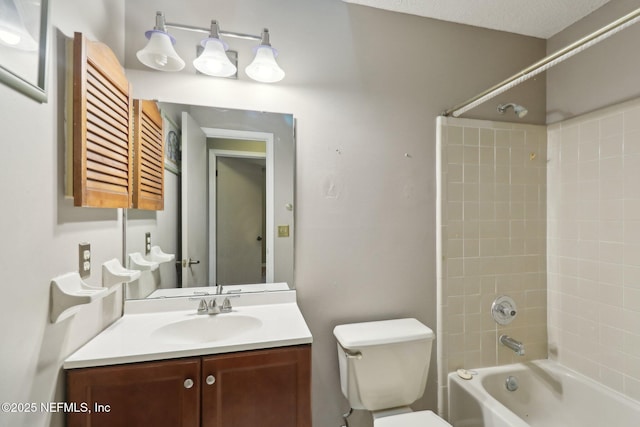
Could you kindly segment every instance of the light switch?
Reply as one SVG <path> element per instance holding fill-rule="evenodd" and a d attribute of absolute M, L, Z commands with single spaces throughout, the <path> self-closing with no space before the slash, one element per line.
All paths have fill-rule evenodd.
<path fill-rule="evenodd" d="M 289 225 L 279 225 L 278 228 L 278 237 L 289 237 Z"/>

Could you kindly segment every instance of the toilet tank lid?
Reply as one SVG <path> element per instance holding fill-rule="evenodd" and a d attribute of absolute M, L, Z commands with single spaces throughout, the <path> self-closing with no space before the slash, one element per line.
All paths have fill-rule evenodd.
<path fill-rule="evenodd" d="M 342 347 L 353 350 L 366 346 L 379 345 L 412 341 L 425 340 L 432 340 L 435 335 L 432 330 L 414 318 L 399 319 L 365 322 L 339 325 L 334 328 L 334 335 Z"/>

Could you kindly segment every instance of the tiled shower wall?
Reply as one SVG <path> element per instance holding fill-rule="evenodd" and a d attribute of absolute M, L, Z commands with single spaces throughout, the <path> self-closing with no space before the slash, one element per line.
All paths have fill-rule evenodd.
<path fill-rule="evenodd" d="M 459 368 L 474 368 L 547 357 L 546 308 L 546 127 L 464 119 L 440 117 L 438 125 L 438 240 L 438 326 L 437 331 L 439 398 L 439 412 L 446 415 L 447 374 Z M 515 299 L 518 309 L 516 319 L 508 326 L 499 326 L 490 315 L 491 303 L 499 295 L 508 295 Z M 524 343 L 527 354 L 522 358 L 497 342 L 503 332 Z"/>
<path fill-rule="evenodd" d="M 554 359 L 636 399 L 640 399 L 640 101 L 636 100 L 548 127 L 549 148 L 548 179 L 548 262 L 549 356 Z"/>

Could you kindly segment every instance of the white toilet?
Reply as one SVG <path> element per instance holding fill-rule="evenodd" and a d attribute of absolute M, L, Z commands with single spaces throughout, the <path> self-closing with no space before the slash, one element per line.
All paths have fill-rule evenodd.
<path fill-rule="evenodd" d="M 338 343 L 338 349 L 341 389 L 353 409 L 360 409 L 372 411 L 375 427 L 451 427 L 451 425 L 431 411 L 412 411 L 409 405 L 421 397 L 425 389 L 430 361 L 432 343 L 435 336 L 432 330 L 415 319 L 408 318 L 339 325 L 334 328 L 334 334 Z"/>

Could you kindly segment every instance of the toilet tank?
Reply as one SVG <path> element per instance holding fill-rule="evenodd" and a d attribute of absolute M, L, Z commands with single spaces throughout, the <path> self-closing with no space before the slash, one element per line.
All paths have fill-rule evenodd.
<path fill-rule="evenodd" d="M 413 318 L 387 320 L 339 325 L 334 328 L 334 335 L 337 341 L 341 388 L 353 409 L 362 409 L 373 411 L 409 405 L 421 397 L 424 392 L 429 368 L 432 343 L 435 335 L 431 329 Z"/>

